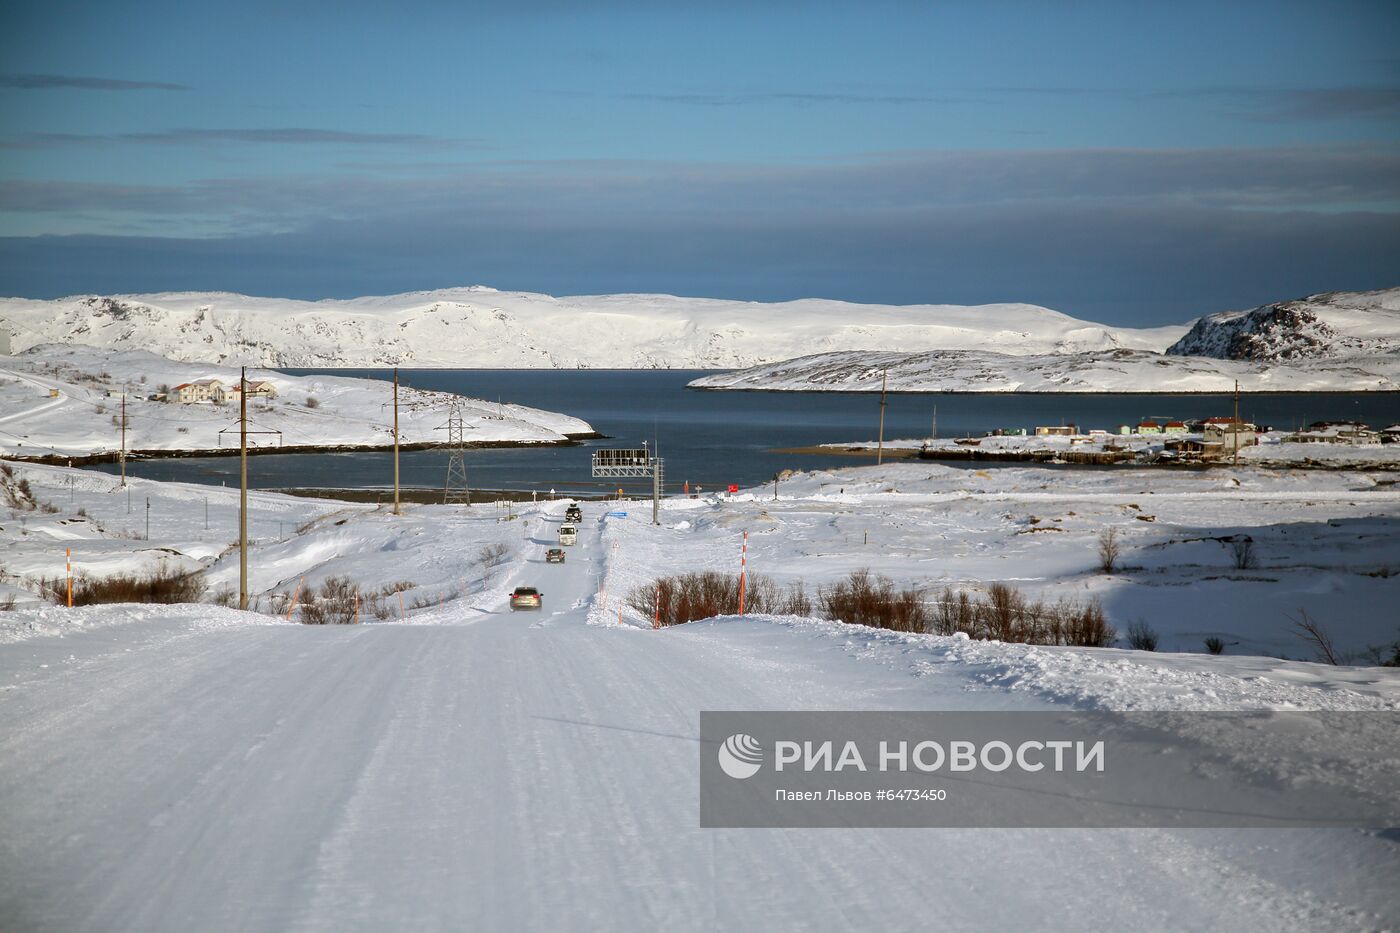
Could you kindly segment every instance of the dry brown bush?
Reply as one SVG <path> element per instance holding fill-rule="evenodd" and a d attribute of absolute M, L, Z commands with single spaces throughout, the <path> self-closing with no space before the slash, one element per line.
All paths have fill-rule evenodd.
<path fill-rule="evenodd" d="M 913 587 L 897 591 L 892 580 L 885 577 L 873 575 L 867 568 L 850 572 L 846 579 L 818 591 L 818 601 L 824 616 L 833 620 L 904 632 L 925 632 L 929 627 L 929 616 L 919 591 Z"/>
<path fill-rule="evenodd" d="M 627 600 L 629 606 L 646 618 L 655 619 L 659 610 L 660 625 L 667 626 L 723 615 L 739 614 L 739 583 L 737 575 L 708 571 L 688 573 L 660 579 L 632 591 Z M 744 606 L 747 613 L 807 615 L 812 605 L 800 584 L 785 590 L 763 576 L 751 573 L 746 576 Z"/>
<path fill-rule="evenodd" d="M 184 572 L 163 564 L 145 573 L 122 574 L 99 578 L 78 577 L 73 580 L 73 606 L 119 603 L 154 603 L 167 604 L 199 602 L 207 586 L 198 572 Z M 62 605 L 67 603 L 67 578 L 45 579 L 40 580 L 41 594 L 52 602 Z"/>

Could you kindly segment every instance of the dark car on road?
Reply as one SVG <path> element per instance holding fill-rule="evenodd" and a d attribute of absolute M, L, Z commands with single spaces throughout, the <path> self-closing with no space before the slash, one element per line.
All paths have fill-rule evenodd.
<path fill-rule="evenodd" d="M 546 562 L 551 563 L 565 563 L 565 551 L 561 548 L 551 548 L 546 551 L 545 558 Z"/>

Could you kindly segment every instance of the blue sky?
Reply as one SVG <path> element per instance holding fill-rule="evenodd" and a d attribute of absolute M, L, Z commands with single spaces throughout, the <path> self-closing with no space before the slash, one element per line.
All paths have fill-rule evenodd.
<path fill-rule="evenodd" d="M 91 291 L 218 289 L 306 297 L 346 296 L 475 283 L 564 294 L 643 291 L 764 299 L 816 296 L 897 303 L 1028 301 L 1115 323 L 1159 323 L 1315 291 L 1400 285 L 1400 4 L 1362 3 L 758 3 L 266 3 L 7 3 L 0 15 L 0 293 L 45 297 Z"/>

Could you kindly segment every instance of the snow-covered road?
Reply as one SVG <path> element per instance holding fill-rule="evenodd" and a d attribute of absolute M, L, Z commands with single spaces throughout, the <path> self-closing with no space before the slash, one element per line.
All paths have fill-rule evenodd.
<path fill-rule="evenodd" d="M 257 626 L 226 610 L 183 606 L 184 615 L 4 646 L 0 666 L 0 927 L 6 930 L 435 929 L 1370 929 L 1396 922 L 1393 881 L 1400 873 L 1400 846 L 1393 837 L 1350 831 L 700 830 L 697 811 L 697 716 L 701 709 L 1033 708 L 1048 701 L 977 684 L 955 664 L 911 677 L 894 646 L 875 645 L 859 660 L 834 641 L 780 626 L 699 623 L 664 631 L 587 624 L 585 606 L 597 584 L 602 547 L 592 513 L 563 567 L 540 560 L 558 518 L 541 518 L 512 582 L 536 584 L 546 593 L 543 612 L 511 614 L 503 603 L 453 604 L 415 618 L 445 625 Z"/>

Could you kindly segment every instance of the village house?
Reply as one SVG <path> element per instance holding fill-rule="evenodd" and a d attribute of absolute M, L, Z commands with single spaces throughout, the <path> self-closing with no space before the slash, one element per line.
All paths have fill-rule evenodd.
<path fill-rule="evenodd" d="M 1204 445 L 1220 444 L 1222 454 L 1229 454 L 1243 447 L 1259 444 L 1256 426 L 1243 421 L 1237 422 L 1230 418 L 1211 418 L 1206 422 L 1204 432 Z"/>
<path fill-rule="evenodd" d="M 1219 441 L 1208 441 L 1192 438 L 1174 438 L 1167 441 L 1164 446 L 1166 450 L 1188 459 L 1196 459 L 1207 460 L 1220 459 L 1224 454 L 1224 445 Z"/>
<path fill-rule="evenodd" d="M 1181 421 L 1168 421 L 1163 428 L 1163 433 L 1188 433 L 1189 429 L 1187 424 Z"/>
<path fill-rule="evenodd" d="M 249 401 L 260 398 L 269 399 L 278 397 L 276 390 L 271 382 L 264 380 L 250 380 L 246 382 Z M 236 382 L 221 389 L 218 401 L 236 404 L 239 400 L 240 385 Z"/>
<path fill-rule="evenodd" d="M 1379 433 L 1383 443 L 1400 443 L 1400 423 L 1381 429 Z"/>
<path fill-rule="evenodd" d="M 216 378 L 208 378 L 178 385 L 171 389 L 169 395 L 174 401 L 184 404 L 208 401 L 214 402 L 222 401 L 222 382 Z"/>
<path fill-rule="evenodd" d="M 1159 434 L 1163 432 L 1161 426 L 1154 421 L 1149 420 L 1141 422 L 1136 425 L 1135 433 L 1143 435 L 1152 434 Z"/>
<path fill-rule="evenodd" d="M 1307 429 L 1283 436 L 1283 443 L 1323 443 L 1369 445 L 1382 443 L 1382 434 L 1363 424 L 1347 422 L 1316 422 Z"/>
<path fill-rule="evenodd" d="M 1036 436 L 1072 436 L 1076 434 L 1077 430 L 1075 425 L 1058 425 L 1054 426 L 1037 426 L 1035 430 Z"/>

